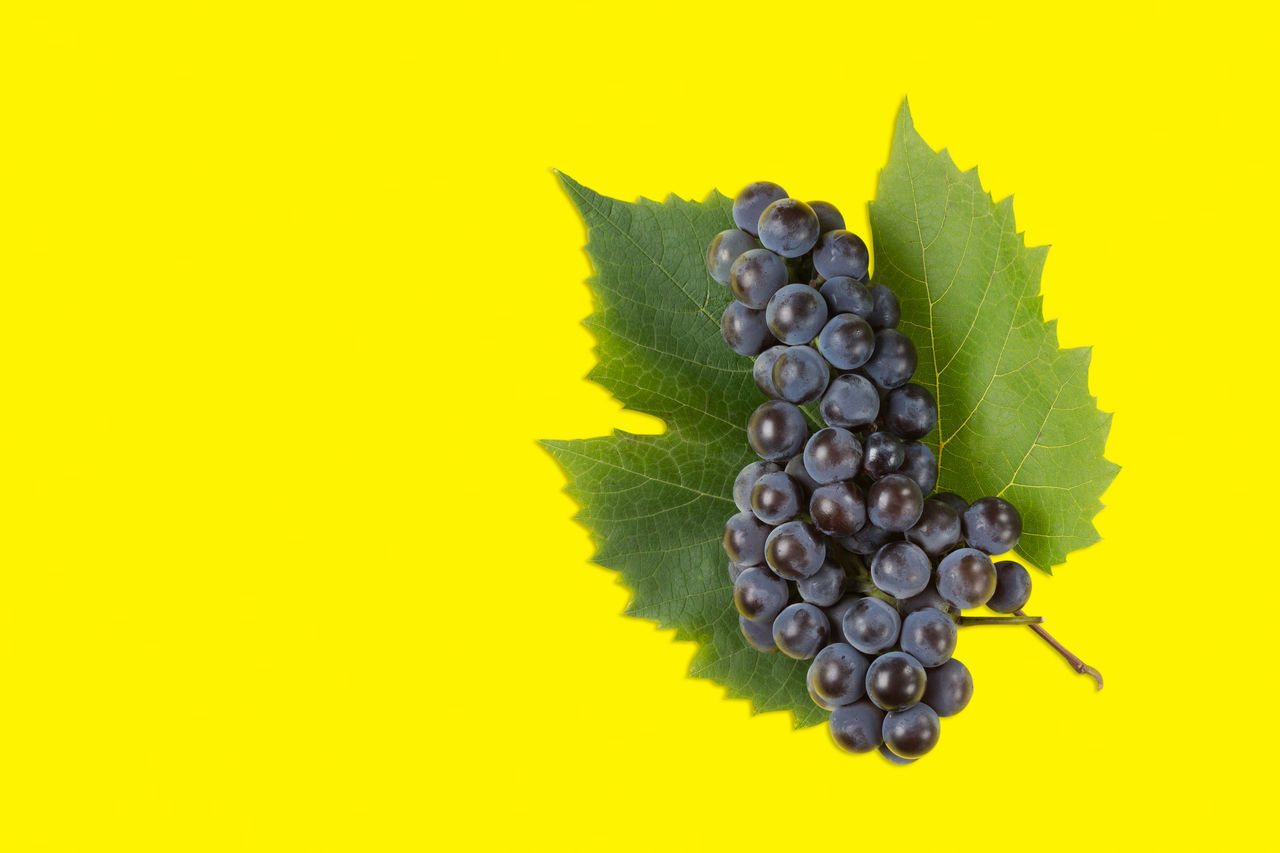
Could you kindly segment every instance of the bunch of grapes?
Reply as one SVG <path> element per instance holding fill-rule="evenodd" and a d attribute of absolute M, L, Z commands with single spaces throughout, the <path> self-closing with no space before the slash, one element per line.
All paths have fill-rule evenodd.
<path fill-rule="evenodd" d="M 954 656 L 958 625 L 992 620 L 960 616 L 960 611 L 985 605 L 998 612 L 1020 614 L 1030 594 L 1030 574 L 1017 562 L 991 560 L 1015 547 L 1023 528 L 1018 509 L 1000 497 L 984 497 L 970 504 L 952 493 L 935 494 L 939 464 L 930 448 L 921 442 L 938 424 L 937 402 L 927 388 L 911 382 L 918 358 L 911 339 L 898 329 L 900 307 L 894 292 L 868 278 L 868 248 L 831 203 L 792 200 L 776 183 L 758 182 L 745 187 L 732 205 L 736 229 L 718 233 L 707 250 L 708 273 L 735 296 L 721 318 L 723 339 L 734 352 L 754 358 L 754 382 L 768 400 L 755 409 L 747 425 L 747 440 L 762 460 L 746 465 L 731 487 L 739 512 L 727 521 L 722 538 L 745 642 L 758 650 L 810 661 L 807 690 L 815 703 L 830 712 L 830 734 L 837 745 L 851 752 L 879 751 L 895 763 L 914 761 L 937 745 L 941 718 L 966 707 L 974 688 L 969 670 Z M 814 431 L 800 406 L 809 406 L 825 426 Z"/>

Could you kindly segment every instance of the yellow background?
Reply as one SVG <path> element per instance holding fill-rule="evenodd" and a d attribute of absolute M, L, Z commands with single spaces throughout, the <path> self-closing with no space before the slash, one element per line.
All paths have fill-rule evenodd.
<path fill-rule="evenodd" d="M 1039 5 L 741 4 L 716 8 L 690 3 L 428 5 L 40 5 L 40 15 L 4 12 L 0 246 L 3 462 L 0 472 L 0 847 L 10 850 L 277 849 L 897 849 L 903 842 L 994 849 L 1254 846 L 1271 820 L 1277 696 L 1273 528 L 1276 203 L 1273 15 L 1234 4 L 1132 8 L 1113 2 L 1039 12 Z M 822 727 L 793 733 L 787 715 L 754 716 L 710 682 L 685 677 L 693 647 L 621 613 L 628 594 L 591 556 L 559 471 L 534 440 L 661 428 L 581 379 L 592 363 L 584 231 L 550 169 L 620 198 L 700 197 L 763 177 L 838 204 L 862 233 L 897 108 L 907 95 L 924 138 L 980 172 L 997 198 L 1012 193 L 1030 244 L 1052 243 L 1043 289 L 1064 345 L 1095 345 L 1090 387 L 1115 420 L 1107 455 L 1124 467 L 1096 521 L 1105 540 L 1034 583 L 1033 611 L 1108 679 L 1100 694 L 1023 629 L 968 629 L 959 653 L 975 673 L 976 697 L 928 758 L 907 769 L 835 751 Z"/>

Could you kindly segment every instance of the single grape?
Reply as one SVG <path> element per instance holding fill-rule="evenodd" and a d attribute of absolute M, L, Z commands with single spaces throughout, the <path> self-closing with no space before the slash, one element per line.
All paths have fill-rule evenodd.
<path fill-rule="evenodd" d="M 923 509 L 923 495 L 917 483 L 909 478 L 900 474 L 889 474 L 871 484 L 867 494 L 867 509 L 869 521 L 879 527 L 893 531 L 906 531 L 918 521 Z"/>
<path fill-rule="evenodd" d="M 755 515 L 764 523 L 775 526 L 794 519 L 799 513 L 802 506 L 800 491 L 796 483 L 785 472 L 778 471 L 762 475 L 751 489 L 751 508 Z"/>
<path fill-rule="evenodd" d="M 777 647 L 773 639 L 773 621 L 751 621 L 740 615 L 739 620 L 740 630 L 749 645 L 759 651 L 764 652 L 771 652 L 776 651 Z"/>
<path fill-rule="evenodd" d="M 803 463 L 803 453 L 799 453 L 790 459 L 787 463 L 784 470 L 801 488 L 803 498 L 808 501 L 813 493 L 820 485 L 810 477 Z"/>
<path fill-rule="evenodd" d="M 860 599 L 855 595 L 847 595 L 831 606 L 822 608 L 827 616 L 832 634 L 832 642 L 848 642 L 848 638 L 843 635 L 843 619 L 848 610 Z"/>
<path fill-rule="evenodd" d="M 989 609 L 1001 613 L 1012 613 L 1024 607 L 1030 596 L 1032 583 L 1030 575 L 1024 567 L 1013 561 L 1003 560 L 994 563 L 997 579 L 995 594 L 985 603 Z"/>
<path fill-rule="evenodd" d="M 823 564 L 819 571 L 810 577 L 797 581 L 797 588 L 802 600 L 824 608 L 834 605 L 840 600 L 844 593 L 847 581 L 846 571 L 842 566 L 828 559 Z"/>
<path fill-rule="evenodd" d="M 865 318 L 877 332 L 883 329 L 896 328 L 899 322 L 901 314 L 898 299 L 890 289 L 881 284 L 873 283 L 867 286 L 873 298 L 873 309 Z"/>
<path fill-rule="evenodd" d="M 935 498 L 925 500 L 920 518 L 915 525 L 905 532 L 907 540 L 915 544 L 931 557 L 940 557 L 961 542 L 961 519 L 951 505 Z"/>
<path fill-rule="evenodd" d="M 818 217 L 821 233 L 844 228 L 846 224 L 841 213 L 833 204 L 823 201 L 809 201 L 808 204 Z"/>
<path fill-rule="evenodd" d="M 905 448 L 901 440 L 887 432 L 878 431 L 870 434 L 866 439 L 862 465 L 863 473 L 872 480 L 878 480 L 899 470 L 905 459 Z"/>
<path fill-rule="evenodd" d="M 996 570 L 989 556 L 975 548 L 961 548 L 950 553 L 939 563 L 937 575 L 938 591 L 949 603 L 962 610 L 978 607 L 986 603 L 994 593 L 997 581 Z"/>
<path fill-rule="evenodd" d="M 720 232 L 714 237 L 709 246 L 706 257 L 706 263 L 709 275 L 718 283 L 727 285 L 730 280 L 730 271 L 734 262 L 744 253 L 758 248 L 758 244 L 751 236 L 737 229 L 733 229 Z"/>
<path fill-rule="evenodd" d="M 785 655 L 800 660 L 811 659 L 826 645 L 830 630 L 829 624 L 823 611 L 815 605 L 802 602 L 789 605 L 783 610 L 774 621 L 773 635 L 775 644 Z"/>
<path fill-rule="evenodd" d="M 773 529 L 766 539 L 764 550 L 765 562 L 781 577 L 794 580 L 810 577 L 820 569 L 826 557 L 826 547 L 824 538 L 812 524 L 797 520 L 787 522 Z"/>
<path fill-rule="evenodd" d="M 904 461 L 896 472 L 915 481 L 921 490 L 922 494 L 928 495 L 936 488 L 938 473 L 938 464 L 937 459 L 932 450 L 926 445 L 917 441 L 903 442 L 904 454 Z"/>
<path fill-rule="evenodd" d="M 776 343 L 767 326 L 765 312 L 749 308 L 739 302 L 735 301 L 729 304 L 722 315 L 721 324 L 722 337 L 730 349 L 739 355 L 754 356 Z"/>
<path fill-rule="evenodd" d="M 969 546 L 991 555 L 1007 553 L 1016 545 L 1022 532 L 1022 520 L 1019 512 L 1010 502 L 998 497 L 984 497 L 974 502 L 964 513 L 963 520 L 965 538 Z"/>
<path fill-rule="evenodd" d="M 827 427 L 816 432 L 809 439 L 804 448 L 804 462 L 807 471 L 816 482 L 823 484 L 850 479 L 857 473 L 862 457 L 862 444 L 850 431 L 837 427 Z"/>
<path fill-rule="evenodd" d="M 822 648 L 815 656 L 810 668 L 814 690 L 823 698 L 838 705 L 848 705 L 862 698 L 865 692 L 865 682 L 869 661 L 849 644 L 835 643 Z"/>
<path fill-rule="evenodd" d="M 785 258 L 796 258 L 809 252 L 820 239 L 820 224 L 818 216 L 808 204 L 799 200 L 784 198 L 772 202 L 761 213 L 758 224 L 758 235 L 763 246 Z"/>
<path fill-rule="evenodd" d="M 874 307 L 874 300 L 868 287 L 852 278 L 845 276 L 838 276 L 825 280 L 819 290 L 829 306 L 829 315 L 850 313 L 865 319 L 870 315 Z"/>
<path fill-rule="evenodd" d="M 967 667 L 957 659 L 953 658 L 928 673 L 928 681 L 922 701 L 935 711 L 941 717 L 951 716 L 958 713 L 966 707 L 973 695 L 973 679 Z"/>
<path fill-rule="evenodd" d="M 856 234 L 850 231 L 840 229 L 824 232 L 813 247 L 814 268 L 825 280 L 839 275 L 861 280 L 867 273 L 869 254 L 865 242 Z"/>
<path fill-rule="evenodd" d="M 815 690 L 814 681 L 815 672 L 811 665 L 806 674 L 806 686 L 811 700 L 819 707 L 828 711 L 833 711 L 841 706 L 824 698 Z"/>
<path fill-rule="evenodd" d="M 793 404 L 779 400 L 772 400 L 758 406 L 750 417 L 747 429 L 748 441 L 753 450 L 765 460 L 774 461 L 782 460 L 801 452 L 808 436 L 808 428 L 803 413 Z"/>
<path fill-rule="evenodd" d="M 911 655 L 927 668 L 939 666 L 950 659 L 955 650 L 957 639 L 957 629 L 955 624 L 945 612 L 931 608 L 926 608 L 908 614 L 903 621 L 900 644 L 903 651 Z"/>
<path fill-rule="evenodd" d="M 818 350 L 831 366 L 841 370 L 849 370 L 862 366 L 871 356 L 875 342 L 875 334 L 867 322 L 853 313 L 841 313 L 831 318 L 819 333 L 818 340 Z"/>
<path fill-rule="evenodd" d="M 736 299 L 752 309 L 764 309 L 773 295 L 789 282 L 788 272 L 785 262 L 775 254 L 765 249 L 754 248 L 740 255 L 732 264 L 728 284 Z"/>
<path fill-rule="evenodd" d="M 865 753 L 874 750 L 882 744 L 882 730 L 885 713 L 868 701 L 864 700 L 833 709 L 829 722 L 829 728 L 832 739 L 839 748 L 852 753 Z"/>
<path fill-rule="evenodd" d="M 777 200 L 787 198 L 787 193 L 782 187 L 772 182 L 760 181 L 747 185 L 735 198 L 732 209 L 732 214 L 735 225 L 743 231 L 753 236 L 758 236 L 758 225 L 761 214 L 768 205 Z"/>
<path fill-rule="evenodd" d="M 762 522 L 751 512 L 742 512 L 733 516 L 726 522 L 723 535 L 723 547 L 730 559 L 744 565 L 757 565 L 763 562 L 765 544 L 772 527 Z"/>
<path fill-rule="evenodd" d="M 772 373 L 774 365 L 782 353 L 789 349 L 786 345 L 776 344 L 763 351 L 755 358 L 753 366 L 753 378 L 758 389 L 767 397 L 774 399 L 780 399 L 781 395 L 773 384 Z"/>
<path fill-rule="evenodd" d="M 906 759 L 917 759 L 928 753 L 938 742 L 940 735 L 940 721 L 934 710 L 925 704 L 917 704 L 904 710 L 891 712 L 887 714 L 882 727 L 882 733 L 885 744 L 893 754 Z"/>
<path fill-rule="evenodd" d="M 853 536 L 866 522 L 865 500 L 860 489 L 853 481 L 824 484 L 813 490 L 809 503 L 809 513 L 815 526 L 822 532 L 830 536 L 839 537 Z"/>
<path fill-rule="evenodd" d="M 770 622 L 786 607 L 790 592 L 788 584 L 782 579 L 764 567 L 754 567 L 744 571 L 734 583 L 734 603 L 741 616 L 752 621 Z"/>
<path fill-rule="evenodd" d="M 770 300 L 765 311 L 765 319 L 769 332 L 781 342 L 790 345 L 806 344 L 817 336 L 827 321 L 828 315 L 826 302 L 818 291 L 806 284 L 789 284 L 776 292 Z"/>
<path fill-rule="evenodd" d="M 882 419 L 886 428 L 903 439 L 920 439 L 933 430 L 937 423 L 938 411 L 933 395 L 923 386 L 913 383 L 909 383 L 891 391 L 886 400 L 882 413 Z"/>
<path fill-rule="evenodd" d="M 735 582 L 740 575 L 749 568 L 754 568 L 754 566 L 748 566 L 729 560 L 727 564 L 728 566 L 728 575 L 731 583 Z"/>
<path fill-rule="evenodd" d="M 950 492 L 945 493 L 940 493 L 933 495 L 934 499 L 941 500 L 954 508 L 959 516 L 962 518 L 969 505 L 962 497 Z"/>
<path fill-rule="evenodd" d="M 901 533 L 885 530 L 868 521 L 852 536 L 844 537 L 839 540 L 840 546 L 851 553 L 866 556 L 874 555 L 886 544 L 901 539 Z"/>
<path fill-rule="evenodd" d="M 879 754 L 895 765 L 907 765 L 915 763 L 916 759 L 908 759 L 900 757 L 894 754 L 882 741 L 878 748 Z"/>
<path fill-rule="evenodd" d="M 901 620 L 897 611 L 890 605 L 881 599 L 873 597 L 864 597 L 856 601 L 844 615 L 841 627 L 847 642 L 859 651 L 869 654 L 877 654 L 893 647 L 897 642 L 901 627 Z"/>
<path fill-rule="evenodd" d="M 929 583 L 932 567 L 928 557 L 920 548 L 908 542 L 891 542 L 882 546 L 875 554 L 871 562 L 871 579 L 877 588 L 897 599 L 909 598 L 923 591 Z"/>
<path fill-rule="evenodd" d="M 869 666 L 866 678 L 866 694 L 875 705 L 885 711 L 898 711 L 909 707 L 920 701 L 926 688 L 927 679 L 925 669 L 913 656 L 899 651 L 881 654 Z"/>
<path fill-rule="evenodd" d="M 827 387 L 830 376 L 830 369 L 821 355 L 810 346 L 790 346 L 777 357 L 772 372 L 772 383 L 781 398 L 795 404 L 802 405 L 819 399 Z"/>
<path fill-rule="evenodd" d="M 943 598 L 937 590 L 936 581 L 932 578 L 925 589 L 916 595 L 898 600 L 898 610 L 901 615 L 905 616 L 922 609 L 931 608 L 944 612 L 948 612 L 953 609 L 952 605 Z"/>
<path fill-rule="evenodd" d="M 765 474 L 778 472 L 782 470 L 781 466 L 773 462 L 763 461 L 757 461 L 748 464 L 741 470 L 735 479 L 732 491 L 734 501 L 740 511 L 747 512 L 751 511 L 751 491 L 756 482 Z"/>
<path fill-rule="evenodd" d="M 884 329 L 876 332 L 874 352 L 862 368 L 863 372 L 877 387 L 888 390 L 902 386 L 910 380 L 917 366 L 917 356 L 915 348 L 909 337 L 895 329 Z"/>
<path fill-rule="evenodd" d="M 869 380 L 857 374 L 843 374 L 831 380 L 819 406 L 819 410 L 824 422 L 831 426 L 855 429 L 874 422 L 879 412 L 880 400 L 875 388 Z"/>

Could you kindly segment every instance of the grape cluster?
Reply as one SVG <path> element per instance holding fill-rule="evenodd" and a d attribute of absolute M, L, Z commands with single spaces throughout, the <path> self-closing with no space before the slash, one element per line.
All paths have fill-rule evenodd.
<path fill-rule="evenodd" d="M 734 352 L 754 358 L 754 382 L 768 399 L 751 413 L 747 441 L 760 458 L 737 474 L 731 493 L 740 512 L 726 522 L 723 539 L 741 631 L 749 646 L 811 662 L 806 681 L 813 702 L 830 712 L 830 734 L 837 745 L 850 752 L 878 751 L 898 763 L 913 761 L 937 745 L 941 718 L 956 714 L 968 704 L 974 687 L 968 668 L 954 656 L 959 611 L 985 605 L 1001 613 L 1020 611 L 1030 595 L 1030 576 L 1017 562 L 991 560 L 1015 546 L 1023 528 L 1018 510 L 1001 497 L 984 497 L 970 504 L 953 493 L 934 494 L 939 469 L 934 453 L 922 441 L 938 424 L 937 402 L 927 388 L 911 382 L 918 360 L 912 340 L 897 328 L 901 308 L 892 290 L 869 279 L 869 249 L 831 203 L 795 201 L 776 183 L 754 182 L 733 203 L 734 228 L 717 234 L 707 251 L 708 274 L 734 293 L 721 321 L 724 340 Z M 814 403 L 824 427 L 813 430 L 801 406 Z"/>

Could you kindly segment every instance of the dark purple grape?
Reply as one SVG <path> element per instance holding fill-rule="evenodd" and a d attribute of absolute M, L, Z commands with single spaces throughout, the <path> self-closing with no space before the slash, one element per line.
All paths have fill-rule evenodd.
<path fill-rule="evenodd" d="M 876 587 L 896 599 L 908 598 L 921 592 L 929 585 L 932 569 L 928 556 L 916 546 L 907 542 L 890 542 L 879 548 L 871 562 L 871 578 Z"/>
<path fill-rule="evenodd" d="M 869 662 L 864 656 L 850 645 L 843 643 L 832 643 L 818 652 L 810 666 L 813 688 L 819 696 L 837 705 L 848 705 L 862 698 L 865 692 L 865 680 Z"/>
<path fill-rule="evenodd" d="M 758 234 L 761 244 L 767 249 L 785 258 L 797 258 L 809 252 L 820 239 L 820 223 L 817 214 L 804 202 L 786 197 L 773 202 L 761 212 L 758 224 Z"/>
<path fill-rule="evenodd" d="M 925 692 L 927 679 L 924 667 L 911 655 L 901 652 L 889 652 L 876 658 L 869 667 L 866 679 L 866 694 L 875 705 L 885 711 L 895 711 L 907 708 L 919 702 Z"/>
<path fill-rule="evenodd" d="M 806 469 L 814 481 L 825 484 L 853 478 L 858 471 L 862 458 L 862 444 L 850 431 L 837 427 L 827 427 L 816 432 L 808 440 L 804 449 L 804 462 Z"/>
<path fill-rule="evenodd" d="M 734 583 L 734 603 L 741 616 L 752 621 L 772 621 L 787 605 L 790 591 L 787 583 L 765 567 L 754 567 L 744 571 Z"/>
<path fill-rule="evenodd" d="M 938 742 L 940 735 L 940 721 L 935 711 L 926 704 L 918 704 L 904 710 L 887 713 L 882 728 L 884 743 L 893 754 L 905 759 L 917 759 L 928 753 Z"/>
<path fill-rule="evenodd" d="M 862 472 L 873 481 L 878 480 L 899 470 L 905 460 L 905 447 L 897 437 L 887 432 L 878 431 L 870 434 L 866 439 L 862 461 Z"/>
<path fill-rule="evenodd" d="M 995 562 L 997 581 L 995 592 L 985 605 L 990 609 L 1002 613 L 1012 613 L 1022 608 L 1030 598 L 1032 581 L 1029 572 L 1017 562 L 1006 560 Z"/>
<path fill-rule="evenodd" d="M 768 330 L 780 342 L 791 345 L 806 344 L 819 334 L 828 319 L 826 302 L 818 291 L 806 284 L 789 284 L 781 289 L 771 298 L 765 311 L 765 318 Z"/>
<path fill-rule="evenodd" d="M 738 301 L 754 309 L 764 309 L 773 295 L 789 282 L 788 271 L 785 263 L 781 258 L 765 249 L 752 249 L 737 257 L 730 270 L 729 287 Z"/>
<path fill-rule="evenodd" d="M 797 589 L 803 601 L 825 608 L 834 605 L 840 600 L 844 593 L 847 581 L 846 571 L 842 566 L 828 559 L 823 564 L 819 571 L 810 577 L 797 581 Z"/>
<path fill-rule="evenodd" d="M 826 280 L 840 275 L 862 280 L 867 274 L 869 254 L 866 244 L 856 233 L 842 229 L 837 229 L 822 234 L 813 247 L 813 258 L 816 271 Z"/>
<path fill-rule="evenodd" d="M 814 680 L 815 672 L 811 666 L 806 673 L 806 685 L 810 699 L 819 707 L 828 711 L 833 711 L 841 706 L 824 698 L 815 691 L 814 684 Z"/>
<path fill-rule="evenodd" d="M 919 547 L 928 555 L 935 558 L 940 557 L 960 542 L 962 533 L 960 518 L 951 505 L 935 498 L 925 500 L 920 518 L 915 525 L 905 532 L 906 539 Z"/>
<path fill-rule="evenodd" d="M 723 535 L 723 547 L 730 559 L 744 565 L 758 565 L 764 561 L 764 547 L 772 528 L 762 522 L 751 512 L 742 512 L 731 517 L 726 523 Z"/>
<path fill-rule="evenodd" d="M 831 318 L 819 333 L 817 346 L 823 357 L 832 367 L 842 370 L 850 370 L 862 366 L 871 356 L 875 343 L 875 334 L 865 320 L 852 313 L 841 313 Z"/>
<path fill-rule="evenodd" d="M 791 458 L 787 463 L 784 470 L 801 488 L 807 501 L 814 491 L 820 485 L 810 477 L 804 466 L 802 452 Z"/>
<path fill-rule="evenodd" d="M 773 639 L 773 620 L 759 622 L 749 620 L 739 615 L 739 623 L 741 632 L 749 645 L 759 651 L 766 653 L 776 651 L 777 647 Z"/>
<path fill-rule="evenodd" d="M 779 650 L 790 657 L 801 660 L 813 658 L 827 643 L 830 631 L 830 627 L 824 612 L 814 605 L 802 602 L 790 605 L 783 610 L 774 621 L 773 638 Z"/>
<path fill-rule="evenodd" d="M 899 765 L 909 765 L 915 763 L 916 759 L 908 759 L 900 757 L 895 754 L 882 742 L 877 749 L 878 753 L 892 764 Z"/>
<path fill-rule="evenodd" d="M 896 472 L 912 479 L 919 485 L 922 494 L 929 495 L 936 487 L 938 476 L 938 464 L 937 459 L 932 450 L 926 445 L 917 441 L 908 441 L 903 444 L 905 457 L 903 462 Z"/>
<path fill-rule="evenodd" d="M 873 299 L 873 309 L 865 318 L 876 331 L 891 328 L 896 328 L 900 320 L 901 313 L 899 303 L 897 298 L 890 289 L 881 284 L 873 283 L 867 286 Z"/>
<path fill-rule="evenodd" d="M 898 600 L 898 612 L 904 616 L 925 608 L 933 608 L 944 612 L 948 612 L 955 608 L 938 593 L 936 586 L 936 579 L 932 579 L 923 591 L 915 595 Z"/>
<path fill-rule="evenodd" d="M 923 495 L 918 485 L 911 479 L 900 474 L 889 474 L 871 484 L 867 494 L 866 502 L 869 521 L 879 527 L 896 532 L 906 531 L 918 521 L 923 509 Z"/>
<path fill-rule="evenodd" d="M 955 650 L 957 639 L 957 629 L 955 624 L 947 614 L 939 610 L 931 608 L 925 608 L 909 614 L 903 621 L 900 643 L 902 650 L 916 658 L 926 668 L 939 666 L 950 659 Z"/>
<path fill-rule="evenodd" d="M 969 702 L 973 693 L 973 679 L 967 667 L 958 659 L 952 658 L 939 667 L 929 672 L 923 701 L 941 717 L 951 716 L 963 710 Z"/>
<path fill-rule="evenodd" d="M 741 470 L 735 479 L 732 491 L 735 504 L 741 512 L 751 512 L 751 491 L 756 482 L 765 474 L 777 472 L 782 470 L 781 466 L 773 462 L 757 461 L 748 464 Z"/>
<path fill-rule="evenodd" d="M 849 642 L 843 633 L 842 624 L 844 616 L 853 605 L 860 599 L 855 595 L 847 595 L 831 606 L 822 608 L 828 617 L 831 628 L 833 642 Z"/>
<path fill-rule="evenodd" d="M 852 536 L 841 538 L 839 542 L 840 546 L 851 553 L 867 556 L 877 553 L 880 548 L 889 543 L 901 539 L 901 534 L 893 531 L 888 531 L 875 525 L 868 521 Z"/>
<path fill-rule="evenodd" d="M 749 308 L 734 300 L 724 311 L 721 322 L 722 337 L 731 350 L 739 355 L 754 356 L 776 343 L 767 326 L 765 312 Z"/>
<path fill-rule="evenodd" d="M 822 485 L 813 490 L 809 502 L 809 512 L 814 524 L 821 532 L 834 537 L 852 537 L 866 522 L 865 500 L 859 487 L 851 481 Z"/>
<path fill-rule="evenodd" d="M 896 435 L 904 439 L 920 439 L 933 430 L 937 423 L 938 411 L 933 395 L 923 386 L 913 383 L 909 383 L 890 392 L 882 409 L 881 418 L 885 427 Z"/>
<path fill-rule="evenodd" d="M 809 201 L 808 204 L 818 217 L 821 233 L 844 228 L 846 224 L 841 213 L 833 204 L 823 201 Z"/>
<path fill-rule="evenodd" d="M 933 499 L 941 500 L 954 508 L 959 516 L 962 518 L 969 505 L 962 497 L 950 492 L 934 494 Z"/>
<path fill-rule="evenodd" d="M 730 273 L 733 263 L 744 253 L 758 248 L 758 243 L 750 236 L 739 230 L 731 229 L 719 233 L 710 243 L 706 257 L 706 263 L 709 275 L 718 283 L 727 285 L 730 280 Z"/>
<path fill-rule="evenodd" d="M 819 410 L 824 422 L 831 426 L 855 429 L 874 422 L 879 412 L 880 400 L 875 388 L 869 380 L 857 374 L 843 374 L 831 380 L 819 406 Z"/>
<path fill-rule="evenodd" d="M 975 548 L 962 548 L 952 552 L 942 559 L 938 567 L 937 578 L 938 591 L 949 603 L 962 610 L 978 607 L 986 603 L 994 593 L 997 581 L 995 568 L 989 556 Z"/>
<path fill-rule="evenodd" d="M 779 400 L 771 400 L 757 407 L 749 420 L 747 430 L 748 441 L 752 449 L 761 457 L 770 461 L 780 461 L 801 452 L 808 437 L 808 428 L 803 413 L 793 404 Z"/>
<path fill-rule="evenodd" d="M 836 745 L 845 751 L 857 754 L 873 751 L 882 744 L 882 732 L 885 713 L 866 700 L 832 709 L 829 725 L 830 734 Z"/>
<path fill-rule="evenodd" d="M 901 626 L 900 614 L 890 605 L 879 598 L 865 597 L 858 600 L 845 612 L 841 628 L 846 641 L 856 649 L 867 654 L 877 654 L 891 648 L 897 643 Z"/>
<path fill-rule="evenodd" d="M 775 526 L 794 519 L 799 513 L 803 505 L 798 485 L 785 472 L 777 471 L 762 475 L 752 487 L 750 502 L 753 513 L 764 523 Z"/>
<path fill-rule="evenodd" d="M 787 193 L 782 187 L 772 182 L 758 181 L 748 185 L 736 196 L 732 209 L 734 224 L 743 231 L 753 236 L 758 236 L 758 225 L 761 214 L 767 206 L 777 200 L 787 198 Z"/>
<path fill-rule="evenodd" d="M 812 524 L 798 520 L 787 522 L 773 529 L 766 539 L 764 557 L 770 568 L 780 576 L 790 580 L 797 580 L 810 577 L 820 569 L 826 557 L 826 547 L 824 538 Z"/>
<path fill-rule="evenodd" d="M 964 535 L 969 546 L 991 555 L 1003 554 L 1011 550 L 1017 543 L 1022 532 L 1022 519 L 1017 509 L 1010 502 L 998 497 L 984 497 L 974 502 L 963 514 Z"/>
<path fill-rule="evenodd" d="M 830 315 L 850 313 L 866 319 L 874 309 L 874 299 L 868 286 L 846 276 L 837 276 L 826 280 L 821 286 L 820 292 L 828 304 Z"/>
<path fill-rule="evenodd" d="M 878 387 L 887 390 L 896 388 L 908 382 L 914 373 L 917 365 L 917 356 L 915 347 L 909 337 L 895 329 L 884 329 L 876 332 L 874 352 L 862 368 L 863 373 Z"/>
<path fill-rule="evenodd" d="M 774 399 L 780 399 L 781 395 L 773 384 L 772 373 L 774 365 L 782 353 L 790 348 L 785 345 L 777 344 L 761 352 L 755 359 L 753 366 L 753 378 L 758 389 L 767 397 Z"/>
<path fill-rule="evenodd" d="M 772 372 L 772 384 L 781 398 L 790 402 L 801 405 L 818 400 L 826 389 L 830 378 L 830 369 L 821 355 L 810 346 L 790 346 L 776 358 Z"/>

